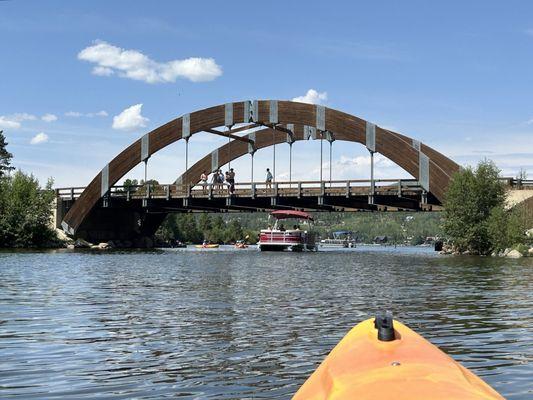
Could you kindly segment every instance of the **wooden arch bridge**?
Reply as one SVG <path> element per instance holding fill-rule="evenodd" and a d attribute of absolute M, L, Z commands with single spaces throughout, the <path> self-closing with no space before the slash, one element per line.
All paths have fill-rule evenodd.
<path fill-rule="evenodd" d="M 460 168 L 456 163 L 420 141 L 386 129 L 355 116 L 322 106 L 279 100 L 256 100 L 223 104 L 183 115 L 151 131 L 133 143 L 107 164 L 94 178 L 87 187 L 58 189 L 58 220 L 65 233 L 95 242 L 114 239 L 129 239 L 153 235 L 167 214 L 172 212 L 261 211 L 278 208 L 328 211 L 387 210 L 434 210 L 441 206 L 444 194 L 452 176 Z M 342 181 L 323 179 L 321 161 L 321 179 L 317 181 L 302 181 L 274 182 L 268 186 L 263 182 L 245 182 L 236 184 L 234 193 L 216 185 L 198 185 L 200 175 L 203 171 L 212 172 L 246 154 L 251 154 L 253 175 L 253 155 L 257 150 L 283 143 L 291 145 L 298 140 L 318 139 L 322 142 L 344 141 L 359 142 L 369 150 L 371 157 L 371 175 L 369 180 L 350 180 Z M 188 156 L 186 151 L 186 171 L 172 184 L 145 185 L 126 188 L 115 184 L 139 163 L 147 163 L 152 154 L 179 140 L 185 140 L 188 148 L 189 139 L 199 131 L 227 137 L 229 143 L 209 153 L 188 169 Z M 408 172 L 415 179 L 403 180 L 375 180 L 373 174 L 373 154 L 378 152 Z"/>

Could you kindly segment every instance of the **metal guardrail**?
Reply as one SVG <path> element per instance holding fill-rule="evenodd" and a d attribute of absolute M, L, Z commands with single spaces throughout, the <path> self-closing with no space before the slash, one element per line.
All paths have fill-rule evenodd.
<path fill-rule="evenodd" d="M 243 182 L 235 183 L 233 192 L 230 193 L 228 184 L 197 184 L 193 185 L 179 184 L 157 184 L 149 183 L 144 185 L 124 186 L 114 186 L 110 188 L 107 197 L 132 199 L 153 198 L 165 199 L 194 197 L 201 198 L 226 197 L 230 195 L 238 197 L 246 197 L 253 198 L 258 197 L 291 196 L 299 197 L 332 195 L 349 197 L 353 195 L 372 195 L 371 180 L 333 180 L 331 181 L 298 181 L 265 183 L 267 182 Z M 413 193 L 424 192 L 416 179 L 374 179 L 374 194 L 389 194 L 401 196 L 406 192 Z M 56 188 L 56 196 L 64 200 L 76 200 L 84 190 L 83 186 L 70 188 Z"/>
<path fill-rule="evenodd" d="M 533 179 L 520 179 L 508 177 L 503 177 L 499 180 L 503 181 L 506 186 L 509 186 L 515 189 L 533 189 Z"/>

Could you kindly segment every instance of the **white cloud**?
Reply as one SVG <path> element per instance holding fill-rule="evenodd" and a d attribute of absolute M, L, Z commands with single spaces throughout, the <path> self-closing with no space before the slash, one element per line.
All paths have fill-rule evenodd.
<path fill-rule="evenodd" d="M 48 141 L 49 139 L 48 135 L 43 132 L 41 132 L 36 135 L 30 140 L 30 144 L 34 145 L 44 143 Z"/>
<path fill-rule="evenodd" d="M 95 75 L 100 76 L 109 76 L 113 74 L 114 72 L 111 68 L 99 66 L 97 66 L 92 69 L 92 73 Z"/>
<path fill-rule="evenodd" d="M 11 119 L 17 122 L 21 122 L 27 120 L 36 120 L 37 118 L 37 117 L 31 114 L 25 113 L 16 113 L 11 116 Z"/>
<path fill-rule="evenodd" d="M 91 118 L 94 117 L 107 117 L 108 115 L 108 113 L 106 111 L 102 110 L 101 111 L 94 113 L 87 113 L 83 116 Z"/>
<path fill-rule="evenodd" d="M 299 96 L 292 99 L 292 101 L 297 102 L 299 102 L 311 104 L 323 104 L 323 102 L 327 101 L 328 95 L 327 97 L 327 92 L 323 92 L 321 93 L 316 90 L 310 88 L 304 96 Z"/>
<path fill-rule="evenodd" d="M 112 128 L 118 130 L 131 131 L 136 129 L 145 127 L 149 119 L 142 116 L 141 114 L 142 104 L 136 104 L 126 109 L 116 116 L 113 117 L 113 121 Z"/>
<path fill-rule="evenodd" d="M 86 117 L 90 118 L 95 117 L 108 117 L 108 113 L 104 110 L 100 110 L 102 111 L 95 112 L 83 113 L 75 111 L 70 111 L 65 113 L 65 116 L 70 117 L 78 118 L 81 117 Z"/>
<path fill-rule="evenodd" d="M 41 117 L 42 120 L 46 122 L 52 122 L 57 120 L 58 118 L 57 116 L 53 114 L 47 113 Z"/>
<path fill-rule="evenodd" d="M 78 55 L 78 59 L 98 64 L 92 70 L 93 75 L 108 76 L 116 72 L 120 77 L 143 81 L 147 83 L 162 83 L 175 82 L 177 78 L 184 78 L 194 82 L 211 81 L 222 75 L 222 69 L 213 58 L 202 58 L 194 57 L 181 60 L 174 60 L 167 62 L 157 62 L 137 50 L 126 50 L 103 41 L 97 41 L 92 45 L 82 50 Z"/>
<path fill-rule="evenodd" d="M 21 122 L 31 120 L 36 120 L 37 118 L 36 116 L 31 114 L 25 113 L 16 113 L 11 115 L 5 116 L 0 116 L 0 128 L 9 129 L 17 129 L 21 127 Z"/>
<path fill-rule="evenodd" d="M 17 129 L 21 127 L 21 126 L 20 122 L 13 120 L 6 116 L 0 116 L 0 129 Z"/>

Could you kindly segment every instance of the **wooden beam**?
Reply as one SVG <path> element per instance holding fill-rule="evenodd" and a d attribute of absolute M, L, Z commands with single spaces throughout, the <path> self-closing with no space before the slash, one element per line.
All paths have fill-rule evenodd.
<path fill-rule="evenodd" d="M 234 135 L 228 132 L 223 132 L 213 129 L 206 129 L 205 132 L 206 132 L 225 137 L 233 138 L 232 139 L 248 143 L 254 144 L 254 141 L 251 140 L 245 137 Z"/>

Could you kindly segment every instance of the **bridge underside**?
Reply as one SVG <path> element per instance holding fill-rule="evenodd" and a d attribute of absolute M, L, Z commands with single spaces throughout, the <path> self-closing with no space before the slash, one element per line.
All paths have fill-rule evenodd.
<path fill-rule="evenodd" d="M 266 189 L 229 195 L 226 190 L 208 190 L 197 189 L 183 196 L 163 190 L 145 193 L 140 190 L 132 195 L 121 192 L 112 193 L 109 197 L 102 199 L 91 211 L 90 215 L 78 229 L 76 236 L 94 243 L 109 241 L 130 241 L 134 247 L 146 247 L 167 215 L 172 213 L 209 212 L 217 213 L 268 212 L 277 209 L 294 209 L 314 212 L 417 211 L 437 211 L 441 209 L 440 202 L 432 195 L 417 189 L 398 192 L 398 188 L 390 186 L 386 188 L 376 188 L 374 195 L 369 194 L 369 188 L 358 188 L 357 193 L 346 193 L 342 190 L 321 188 L 303 191 L 295 188 L 275 195 L 269 192 L 277 189 Z M 74 204 L 75 200 L 62 199 L 62 208 L 65 212 Z"/>

